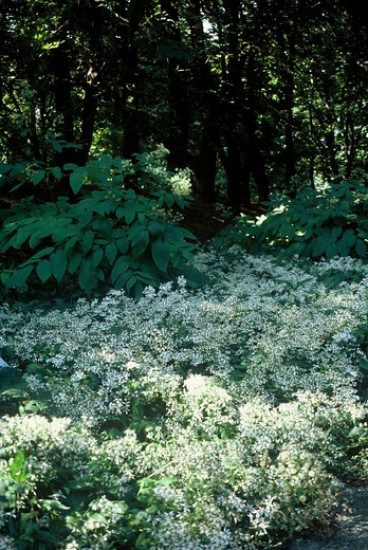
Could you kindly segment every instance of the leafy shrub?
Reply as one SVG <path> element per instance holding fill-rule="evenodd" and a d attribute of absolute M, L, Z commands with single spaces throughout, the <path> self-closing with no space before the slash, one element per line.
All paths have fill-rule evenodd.
<path fill-rule="evenodd" d="M 188 175 L 185 171 L 174 173 L 168 172 L 159 149 L 158 153 L 140 155 L 136 164 L 105 155 L 83 167 L 65 164 L 64 169 L 68 170 L 71 188 L 78 197 L 74 204 L 63 197 L 58 197 L 56 201 L 38 205 L 28 198 L 10 208 L 0 234 L 0 252 L 5 257 L 1 281 L 5 287 L 26 290 L 32 275 L 37 277 L 41 284 L 77 282 L 81 290 L 89 292 L 103 282 L 117 289 L 121 288 L 138 297 L 146 285 L 157 287 L 161 281 L 185 272 L 194 285 L 198 280 L 198 274 L 185 265 L 193 256 L 195 236 L 170 221 L 168 212 L 174 207 L 183 208 L 187 203 Z M 60 179 L 63 173 L 57 168 L 35 170 L 31 179 L 37 185 L 51 174 Z M 133 177 L 137 179 L 136 190 L 125 186 L 126 181 Z M 10 170 L 7 174 L 12 178 L 14 171 Z"/>
<path fill-rule="evenodd" d="M 343 181 L 329 186 L 327 190 L 319 191 L 307 189 L 299 193 L 295 200 L 287 197 L 276 197 L 266 205 L 268 209 L 267 213 L 255 219 L 247 217 L 240 218 L 231 234 L 230 239 L 235 238 L 236 242 L 245 244 L 250 251 L 259 250 L 275 250 L 286 256 L 296 255 L 316 259 L 324 257 L 331 259 L 336 256 L 366 257 L 368 238 L 368 188 L 362 183 L 358 181 Z"/>

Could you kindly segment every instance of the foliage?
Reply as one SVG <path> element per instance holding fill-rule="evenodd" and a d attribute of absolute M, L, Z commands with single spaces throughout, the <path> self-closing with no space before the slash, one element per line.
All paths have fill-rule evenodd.
<path fill-rule="evenodd" d="M 336 256 L 366 257 L 368 238 L 368 190 L 363 182 L 351 180 L 333 184 L 322 190 L 318 191 L 307 189 L 299 193 L 295 199 L 284 197 L 275 197 L 271 202 L 264 204 L 269 208 L 265 214 L 255 219 L 245 216 L 239 219 L 235 226 L 235 231 L 230 230 L 227 238 L 243 244 L 251 251 L 257 250 L 274 251 L 282 255 L 290 257 L 296 255 L 316 259 L 324 257 L 330 259 Z"/>
<path fill-rule="evenodd" d="M 0 107 L 0 145 L 2 160 L 15 163 L 21 159 L 40 159 L 49 165 L 69 163 L 84 165 L 89 153 L 101 150 L 129 158 L 142 144 L 163 142 L 170 149 L 172 166 L 190 166 L 196 172 L 197 192 L 207 199 L 215 199 L 215 175 L 225 173 L 227 198 L 232 198 L 237 208 L 255 194 L 263 200 L 267 194 L 267 175 L 274 190 L 282 189 L 286 181 L 287 190 L 292 191 L 299 178 L 308 179 L 311 186 L 320 176 L 331 179 L 342 173 L 349 178 L 355 169 L 366 171 L 366 147 L 367 29 L 359 2 L 334 2 L 257 1 L 244 0 L 235 4 L 225 0 L 214 2 L 171 0 L 90 1 L 66 2 L 2 0 L 0 70 L 2 85 Z M 83 144 L 80 150 L 59 151 L 51 147 L 54 141 Z"/>
<path fill-rule="evenodd" d="M 174 207 L 182 209 L 188 202 L 189 176 L 187 171 L 169 172 L 163 155 L 167 153 L 161 148 L 153 152 L 138 155 L 136 164 L 119 158 L 104 155 L 82 167 L 70 164 L 64 165 L 64 170 L 68 171 L 70 186 L 77 198 L 73 203 L 62 195 L 54 202 L 36 203 L 30 198 L 22 200 L 9 209 L 0 234 L 0 253 L 4 255 L 4 266 L 0 281 L 5 287 L 25 291 L 36 278 L 50 289 L 56 284 L 73 285 L 75 281 L 83 291 L 89 292 L 103 282 L 115 288 L 124 288 L 130 293 L 139 296 L 146 285 L 157 286 L 162 281 L 186 270 L 185 263 L 193 258 L 195 236 L 171 222 L 169 213 Z M 3 178 L 7 180 L 17 178 L 18 185 L 39 185 L 48 181 L 51 176 L 60 180 L 63 176 L 61 169 L 29 165 L 3 166 Z M 186 271 L 192 283 L 196 284 L 196 272 Z M 131 179 L 138 181 L 134 188 L 128 185 Z"/>
<path fill-rule="evenodd" d="M 234 247 L 223 254 L 212 248 L 196 256 L 197 269 L 208 271 L 208 288 L 190 292 L 183 278 L 155 289 L 146 288 L 139 302 L 114 289 L 101 300 L 79 300 L 75 307 L 47 310 L 21 304 L 0 307 L 0 353 L 15 375 L 0 378 L 2 417 L 0 421 L 0 532 L 14 541 L 14 548 L 26 550 L 104 548 L 225 550 L 231 548 L 258 549 L 275 547 L 295 534 L 311 528 L 327 528 L 331 520 L 339 486 L 336 477 L 368 477 L 366 404 L 359 400 L 366 349 L 359 335 L 366 316 L 367 264 L 348 257 L 308 265 L 243 254 L 242 248 Z"/>

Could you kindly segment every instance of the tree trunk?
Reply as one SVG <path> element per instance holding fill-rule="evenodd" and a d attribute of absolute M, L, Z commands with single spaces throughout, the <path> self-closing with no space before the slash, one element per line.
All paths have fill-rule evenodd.
<path fill-rule="evenodd" d="M 189 123 L 190 117 L 188 99 L 187 79 L 188 71 L 188 65 L 185 59 L 185 53 L 180 30 L 178 26 L 179 17 L 177 8 L 174 4 L 173 0 L 161 0 L 161 8 L 164 18 L 164 31 L 167 53 L 168 98 L 169 126 L 165 145 L 170 152 L 169 157 L 169 167 L 173 169 L 178 167 L 183 168 L 188 165 L 188 153 Z"/>
<path fill-rule="evenodd" d="M 200 138 L 196 144 L 198 152 L 190 157 L 190 166 L 194 172 L 196 184 L 196 190 L 207 202 L 215 202 L 215 182 L 217 167 L 217 152 L 219 145 L 219 132 L 217 118 L 217 98 L 215 90 L 215 83 L 209 66 L 206 61 L 205 38 L 201 13 L 201 0 L 189 0 L 187 4 L 187 15 L 191 36 L 191 42 L 193 59 L 190 64 L 190 78 L 195 106 L 195 111 L 200 129 Z"/>

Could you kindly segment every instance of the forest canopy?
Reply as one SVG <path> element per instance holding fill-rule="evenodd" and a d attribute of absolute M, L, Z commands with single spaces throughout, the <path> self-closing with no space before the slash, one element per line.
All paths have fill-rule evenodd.
<path fill-rule="evenodd" d="M 194 173 L 194 193 L 209 201 L 228 200 L 236 212 L 254 200 L 267 200 L 270 191 L 286 190 L 293 195 L 304 186 L 314 187 L 321 181 L 331 181 L 340 176 L 348 177 L 367 171 L 367 117 L 366 100 L 368 52 L 367 27 L 362 16 L 366 1 L 327 0 L 308 2 L 301 0 L 123 0 L 35 1 L 3 0 L 0 21 L 2 49 L 0 54 L 1 92 L 0 115 L 0 149 L 2 162 L 39 161 L 56 167 L 70 162 L 82 166 L 92 157 L 105 152 L 126 158 L 162 143 L 170 151 L 169 168 L 190 168 Z"/>

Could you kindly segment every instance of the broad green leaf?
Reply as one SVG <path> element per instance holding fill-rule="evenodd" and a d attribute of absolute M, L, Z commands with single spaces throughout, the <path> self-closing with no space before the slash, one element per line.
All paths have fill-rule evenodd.
<path fill-rule="evenodd" d="M 31 178 L 30 178 L 33 184 L 33 185 L 37 185 L 45 178 L 45 174 L 46 174 L 45 170 L 39 170 L 32 174 Z"/>
<path fill-rule="evenodd" d="M 127 280 L 131 277 L 132 271 L 133 270 L 129 269 L 124 273 L 120 274 L 116 279 L 113 285 L 115 287 L 113 288 L 120 289 L 125 288 Z"/>
<path fill-rule="evenodd" d="M 105 254 L 109 262 L 112 263 L 115 261 L 117 254 L 118 251 L 116 246 L 115 243 L 110 243 L 106 246 L 105 250 Z"/>
<path fill-rule="evenodd" d="M 31 236 L 29 240 L 29 245 L 32 249 L 38 246 L 38 245 L 42 239 L 51 235 L 53 231 L 53 227 L 51 223 L 47 222 L 43 225 L 39 225 L 37 229 L 35 231 Z"/>
<path fill-rule="evenodd" d="M 79 272 L 78 279 L 79 284 L 82 289 L 87 291 L 91 290 L 97 286 L 97 280 L 95 276 L 94 270 L 89 260 L 82 259 Z"/>
<path fill-rule="evenodd" d="M 338 245 L 334 242 L 331 242 L 325 252 L 327 259 L 331 259 L 339 255 L 339 249 Z"/>
<path fill-rule="evenodd" d="M 291 225 L 288 223 L 283 223 L 279 229 L 279 234 L 286 237 L 292 238 L 295 234 L 295 228 Z"/>
<path fill-rule="evenodd" d="M 129 267 L 130 267 L 131 261 L 130 257 L 126 256 L 120 256 L 115 263 L 113 268 L 111 272 L 111 280 L 113 284 L 114 284 L 119 276 L 126 272 Z"/>
<path fill-rule="evenodd" d="M 93 244 L 94 236 L 95 235 L 93 231 L 87 230 L 84 235 L 81 243 L 83 252 L 86 253 L 91 249 Z"/>
<path fill-rule="evenodd" d="M 343 227 L 341 226 L 336 226 L 332 228 L 331 233 L 331 237 L 335 240 L 337 240 L 341 235 L 343 231 Z"/>
<path fill-rule="evenodd" d="M 121 254 L 125 254 L 128 251 L 129 247 L 129 242 L 127 238 L 123 237 L 116 241 L 116 244 L 118 249 Z"/>
<path fill-rule="evenodd" d="M 131 292 L 137 284 L 139 281 L 139 279 L 135 273 L 132 273 L 130 277 L 127 281 L 125 285 L 126 288 L 128 293 L 132 293 Z"/>
<path fill-rule="evenodd" d="M 50 256 L 51 268 L 52 273 L 56 280 L 60 283 L 65 274 L 67 266 L 67 254 L 66 250 L 62 249 L 58 249 L 55 253 Z"/>
<path fill-rule="evenodd" d="M 357 255 L 361 257 L 365 257 L 367 252 L 367 246 L 365 242 L 360 239 L 357 239 L 355 245 L 355 251 Z"/>
<path fill-rule="evenodd" d="M 103 201 L 99 201 L 97 205 L 96 203 L 95 210 L 96 212 L 102 216 L 106 214 L 110 214 L 115 208 L 116 204 L 115 205 L 114 201 L 109 200 L 105 200 Z"/>
<path fill-rule="evenodd" d="M 145 251 L 147 248 L 149 241 L 149 235 L 148 231 L 144 230 L 143 230 L 132 239 L 131 244 L 132 250 L 131 248 L 131 253 L 133 257 L 138 257 L 142 255 Z"/>
<path fill-rule="evenodd" d="M 4 281 L 7 288 L 12 288 L 14 287 L 20 290 L 27 288 L 26 281 L 33 270 L 35 265 L 28 265 L 17 271 Z"/>
<path fill-rule="evenodd" d="M 9 471 L 12 478 L 19 483 L 27 479 L 27 463 L 25 455 L 23 451 L 19 450 L 11 461 L 9 467 Z"/>
<path fill-rule="evenodd" d="M 119 220 L 124 217 L 125 217 L 125 212 L 126 212 L 125 208 L 120 206 L 120 207 L 117 208 L 115 213 L 118 220 L 119 218 Z"/>
<path fill-rule="evenodd" d="M 159 270 L 165 273 L 167 272 L 168 262 L 169 264 L 170 254 L 171 248 L 169 244 L 161 240 L 157 240 L 152 243 L 151 251 L 152 257 L 156 266 L 157 266 Z"/>
<path fill-rule="evenodd" d="M 59 181 L 62 177 L 62 171 L 60 167 L 51 167 L 49 170 L 50 172 L 57 181 Z"/>
<path fill-rule="evenodd" d="M 357 239 L 356 235 L 352 229 L 345 230 L 341 237 L 337 244 L 339 252 L 341 256 L 347 256 L 351 253 L 351 249 L 355 244 Z"/>
<path fill-rule="evenodd" d="M 52 240 L 57 244 L 66 241 L 66 245 L 70 242 L 71 238 L 76 239 L 76 225 L 70 220 L 66 219 L 62 221 L 65 223 L 59 223 L 53 231 L 52 236 Z M 67 247 L 70 248 L 70 245 Z"/>
<path fill-rule="evenodd" d="M 89 224 L 91 220 L 93 215 L 93 211 L 91 210 L 86 210 L 86 211 L 82 213 L 78 219 L 78 223 L 77 225 L 79 229 L 81 229 L 85 227 Z"/>
<path fill-rule="evenodd" d="M 298 255 L 302 255 L 305 250 L 306 246 L 304 242 L 294 242 L 289 246 L 288 246 L 286 250 L 288 256 Z"/>
<path fill-rule="evenodd" d="M 334 242 L 331 238 L 330 231 L 325 229 L 322 234 L 311 240 L 312 254 L 313 257 L 319 257 L 323 256 L 328 248 Z"/>
<path fill-rule="evenodd" d="M 38 276 L 42 282 L 43 283 L 50 278 L 52 269 L 51 268 L 51 263 L 48 259 L 44 259 L 37 265 L 36 270 Z"/>
<path fill-rule="evenodd" d="M 149 222 L 148 227 L 148 231 L 155 237 L 162 235 L 165 225 L 165 223 L 164 222 L 160 222 L 156 220 L 153 220 Z"/>
<path fill-rule="evenodd" d="M 70 258 L 69 260 L 68 267 L 68 271 L 70 274 L 74 274 L 77 270 L 82 260 L 82 254 L 78 252 L 74 252 Z"/>
<path fill-rule="evenodd" d="M 71 238 L 68 239 L 65 244 L 65 249 L 68 250 L 73 249 L 76 243 L 80 240 L 79 235 L 76 235 Z"/>
<path fill-rule="evenodd" d="M 54 247 L 47 247 L 34 254 L 32 257 L 33 260 L 41 258 L 47 255 L 49 255 L 54 251 Z"/>
<path fill-rule="evenodd" d="M 83 185 L 86 172 L 85 168 L 78 168 L 69 176 L 70 185 L 72 189 L 75 194 L 78 194 Z"/>
<path fill-rule="evenodd" d="M 103 249 L 100 247 L 99 247 L 95 249 L 91 256 L 91 263 L 93 268 L 95 269 L 101 262 L 103 255 Z"/>
<path fill-rule="evenodd" d="M 136 206 L 133 202 L 129 201 L 128 200 L 125 206 L 125 220 L 128 225 L 130 225 L 134 220 L 136 216 Z"/>

